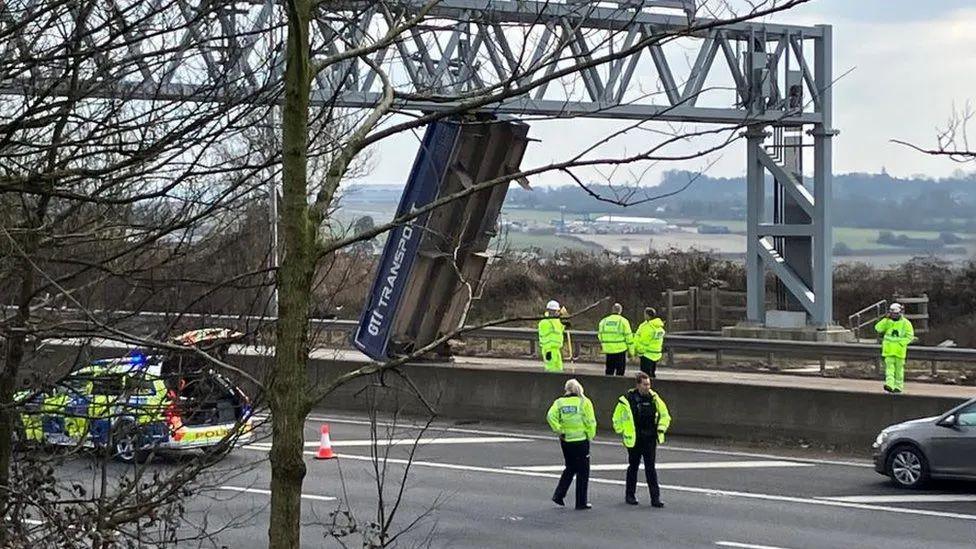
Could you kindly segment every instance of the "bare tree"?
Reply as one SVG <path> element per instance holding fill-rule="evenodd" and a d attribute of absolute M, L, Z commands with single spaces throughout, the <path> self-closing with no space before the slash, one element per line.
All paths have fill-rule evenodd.
<path fill-rule="evenodd" d="M 968 163 L 976 161 L 976 150 L 970 142 L 970 124 L 976 115 L 971 104 L 967 102 L 964 108 L 955 110 L 943 128 L 936 129 L 936 144 L 931 147 L 920 146 L 903 140 L 893 139 L 892 142 L 908 147 L 914 150 L 928 155 L 945 157 L 957 163 Z"/>
<path fill-rule="evenodd" d="M 264 194 L 264 178 L 278 159 L 276 151 L 255 141 L 252 135 L 276 92 L 271 79 L 239 87 L 244 78 L 232 67 L 178 56 L 177 52 L 204 51 L 242 37 L 221 27 L 222 3 L 205 3 L 191 10 L 181 1 L 121 2 L 82 1 L 4 2 L 0 6 L 0 294 L 4 307 L 0 322 L 0 517 L 17 521 L 30 512 L 45 519 L 38 527 L 22 521 L 23 530 L 0 528 L 0 546 L 42 545 L 103 547 L 171 543 L 189 484 L 233 445 L 232 438 L 200 458 L 170 472 L 140 470 L 123 474 L 107 464 L 112 455 L 96 452 L 94 490 L 58 477 L 62 466 L 74 466 L 75 451 L 53 456 L 14 453 L 13 438 L 19 426 L 23 401 L 67 379 L 64 372 L 85 358 L 77 355 L 60 364 L 32 351 L 50 339 L 70 337 L 110 337 L 135 343 L 125 319 L 96 311 L 102 303 L 127 304 L 133 309 L 193 282 L 210 290 L 268 278 L 264 267 L 230 281 L 209 280 L 205 273 L 188 273 L 181 268 L 203 259 L 223 234 L 241 228 L 246 203 Z M 166 95 L 161 90 L 192 73 L 199 83 L 192 96 Z M 158 349 L 172 349 L 163 332 L 159 338 L 140 341 Z M 66 306 L 84 312 L 74 318 L 60 312 Z"/>

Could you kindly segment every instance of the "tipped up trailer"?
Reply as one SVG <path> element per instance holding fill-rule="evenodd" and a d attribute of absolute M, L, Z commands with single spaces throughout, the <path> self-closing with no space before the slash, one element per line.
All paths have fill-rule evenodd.
<path fill-rule="evenodd" d="M 479 288 L 488 261 L 487 246 L 495 234 L 499 216 L 510 182 L 503 182 L 467 194 L 400 224 L 390 232 L 358 327 L 353 337 L 354 345 L 374 360 L 383 361 L 427 346 L 459 325 L 470 300 Z M 528 140 L 528 125 L 515 121 L 481 117 L 439 121 L 428 126 L 411 171 L 396 214 L 397 219 L 441 199 L 456 196 L 481 184 L 518 173 Z"/>

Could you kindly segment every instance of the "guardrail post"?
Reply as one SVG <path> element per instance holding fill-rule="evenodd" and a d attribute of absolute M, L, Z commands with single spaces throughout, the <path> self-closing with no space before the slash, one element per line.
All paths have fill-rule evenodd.
<path fill-rule="evenodd" d="M 822 357 L 820 359 L 820 372 L 821 376 L 825 376 L 826 374 L 826 362 L 827 364 L 826 358 Z"/>
<path fill-rule="evenodd" d="M 774 362 L 774 357 L 773 353 L 767 353 L 766 359 L 767 367 L 771 369 L 773 368 Z"/>
<path fill-rule="evenodd" d="M 530 339 L 529 342 L 530 354 L 531 356 L 535 356 L 537 354 L 536 349 L 536 340 L 534 339 Z"/>
<path fill-rule="evenodd" d="M 716 365 L 718 366 L 722 366 L 723 360 L 723 354 L 722 350 L 716 350 L 715 354 L 716 360 Z"/>
<path fill-rule="evenodd" d="M 665 291 L 666 305 L 666 322 L 668 329 L 672 329 L 673 320 L 673 316 L 674 298 L 673 290 L 669 289 Z"/>
<path fill-rule="evenodd" d="M 922 296 L 923 300 L 919 304 L 919 315 L 924 315 L 924 318 L 921 319 L 922 329 L 924 332 L 928 332 L 929 328 L 929 312 L 928 308 L 929 302 L 928 298 L 927 293 L 923 293 Z M 933 365 L 933 373 L 935 368 Z"/>
<path fill-rule="evenodd" d="M 490 337 L 486 338 L 485 337 L 486 351 L 486 352 L 490 352 L 492 351 L 492 347 L 493 339 Z"/>
<path fill-rule="evenodd" d="M 711 318 L 710 327 L 711 331 L 717 331 L 719 328 L 720 307 L 719 302 L 719 291 L 717 287 L 713 287 L 710 291 L 711 295 L 710 310 Z"/>
<path fill-rule="evenodd" d="M 877 375 L 881 375 L 883 371 L 882 357 L 878 355 L 875 359 L 875 374 Z"/>
<path fill-rule="evenodd" d="M 932 360 L 930 365 L 931 369 L 931 374 L 934 376 L 938 375 L 938 367 L 937 362 L 936 360 Z"/>
<path fill-rule="evenodd" d="M 670 367 L 674 367 L 674 353 L 672 349 L 668 348 L 666 351 L 667 361 L 667 365 Z"/>
<path fill-rule="evenodd" d="M 690 329 L 694 331 L 699 330 L 699 287 L 693 286 L 689 288 L 688 298 Z"/>

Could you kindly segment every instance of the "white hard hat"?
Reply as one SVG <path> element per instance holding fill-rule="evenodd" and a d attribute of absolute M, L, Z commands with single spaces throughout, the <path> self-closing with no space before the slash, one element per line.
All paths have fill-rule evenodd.
<path fill-rule="evenodd" d="M 556 311 L 560 310 L 560 304 L 555 300 L 551 300 L 547 303 L 546 308 L 547 310 Z"/>
<path fill-rule="evenodd" d="M 895 313 L 900 313 L 903 311 L 903 307 L 901 304 L 897 303 L 892 303 L 889 308 L 890 312 Z"/>

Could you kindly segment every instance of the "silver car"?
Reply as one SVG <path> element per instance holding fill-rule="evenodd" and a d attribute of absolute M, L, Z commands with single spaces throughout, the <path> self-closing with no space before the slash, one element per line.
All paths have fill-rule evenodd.
<path fill-rule="evenodd" d="M 976 479 L 976 399 L 972 399 L 942 415 L 908 421 L 888 427 L 879 434 L 873 445 L 875 469 L 878 473 L 888 476 L 898 485 L 910 488 L 919 487 L 932 478 Z"/>

